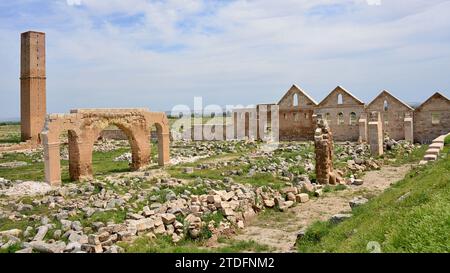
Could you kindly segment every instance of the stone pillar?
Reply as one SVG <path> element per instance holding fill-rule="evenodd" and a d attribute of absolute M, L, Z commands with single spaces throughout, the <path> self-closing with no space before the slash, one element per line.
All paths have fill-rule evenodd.
<path fill-rule="evenodd" d="M 380 114 L 380 112 L 372 112 L 370 115 L 370 120 L 368 124 L 368 135 L 371 152 L 373 156 L 379 156 L 383 155 L 384 151 L 383 150 L 383 135 L 382 122 Z"/>
<path fill-rule="evenodd" d="M 159 165 L 161 166 L 165 166 L 169 164 L 170 164 L 170 138 L 169 133 L 158 132 L 158 145 Z"/>
<path fill-rule="evenodd" d="M 42 134 L 41 136 L 43 141 L 44 153 L 44 161 L 45 177 L 45 181 L 52 186 L 61 186 L 61 180 L 60 157 L 60 142 L 49 143 L 47 135 Z"/>
<path fill-rule="evenodd" d="M 326 121 L 322 119 L 318 119 L 316 123 L 316 127 L 314 139 L 315 146 L 316 162 L 316 179 L 317 183 L 322 184 L 336 184 L 337 178 L 333 166 L 333 160 L 334 148 L 332 134 L 330 130 Z"/>
<path fill-rule="evenodd" d="M 359 120 L 359 141 L 360 143 L 364 143 L 368 141 L 367 134 L 368 134 L 367 125 L 367 116 L 363 114 L 362 114 Z"/>
<path fill-rule="evenodd" d="M 74 173 L 70 174 L 72 180 L 81 181 L 87 181 L 93 179 L 92 158 L 93 148 L 93 143 L 83 140 L 78 143 L 78 147 L 79 153 L 78 161 L 76 164 L 76 168 L 74 169 Z"/>
<path fill-rule="evenodd" d="M 22 141 L 30 140 L 34 143 L 40 143 L 39 135 L 44 126 L 46 111 L 46 67 L 45 44 L 45 34 L 40 32 L 30 32 L 21 33 L 21 74 L 20 78 L 21 84 L 21 137 Z"/>
<path fill-rule="evenodd" d="M 404 126 L 405 140 L 410 142 L 412 143 L 414 142 L 413 125 L 413 118 L 409 115 L 404 117 Z"/>
<path fill-rule="evenodd" d="M 130 142 L 132 151 L 132 157 L 131 170 L 135 171 L 140 169 L 148 164 L 150 159 L 150 138 L 149 140 L 150 133 L 150 129 L 140 129 L 139 131 L 135 131 L 133 138 L 130 138 Z"/>

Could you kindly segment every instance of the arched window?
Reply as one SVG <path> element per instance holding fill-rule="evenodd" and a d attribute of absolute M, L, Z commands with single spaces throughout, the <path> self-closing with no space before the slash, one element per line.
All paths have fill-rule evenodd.
<path fill-rule="evenodd" d="M 344 123 L 344 115 L 342 112 L 338 114 L 338 119 L 337 121 L 338 125 L 343 125 Z"/>
<path fill-rule="evenodd" d="M 343 104 L 343 98 L 342 94 L 338 94 L 338 103 L 339 105 Z"/>
<path fill-rule="evenodd" d="M 350 112 L 350 125 L 356 125 L 357 119 L 356 113 L 352 112 L 351 114 Z"/>
<path fill-rule="evenodd" d="M 384 111 L 388 111 L 388 104 L 387 100 L 385 100 L 383 105 L 385 105 L 383 107 Z"/>
<path fill-rule="evenodd" d="M 330 123 L 331 125 L 331 117 L 330 113 L 326 113 L 325 115 L 325 119 L 329 125 Z"/>
<path fill-rule="evenodd" d="M 296 107 L 299 105 L 298 94 L 294 94 L 293 97 L 293 106 Z"/>
<path fill-rule="evenodd" d="M 287 114 L 285 112 L 284 116 L 284 119 L 287 120 Z"/>

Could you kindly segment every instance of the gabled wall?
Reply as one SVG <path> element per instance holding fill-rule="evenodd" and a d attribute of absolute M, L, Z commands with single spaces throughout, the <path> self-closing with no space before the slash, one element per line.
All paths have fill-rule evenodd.
<path fill-rule="evenodd" d="M 414 111 L 414 138 L 416 142 L 425 143 L 430 143 L 434 139 L 439 136 L 450 132 L 450 103 L 449 99 L 438 93 L 436 93 Z M 435 114 L 439 115 L 439 124 L 432 124 L 432 115 L 436 115 Z"/>
<path fill-rule="evenodd" d="M 397 140 L 405 139 L 405 117 L 413 117 L 413 113 L 414 109 L 404 103 L 386 91 L 382 91 L 367 107 L 368 113 L 375 111 L 380 112 L 381 116 L 382 125 L 383 131 L 383 135 L 388 134 L 390 138 Z M 385 101 L 387 103 L 387 107 L 385 110 Z"/>
<path fill-rule="evenodd" d="M 357 141 L 359 138 L 359 130 L 358 121 L 362 113 L 364 113 L 365 109 L 364 103 L 358 99 L 341 87 L 336 87 L 316 108 L 315 113 L 325 118 L 329 115 L 328 122 L 331 130 L 332 130 L 334 139 L 338 141 Z M 339 115 L 341 112 L 343 116 L 343 124 L 338 124 Z M 352 113 L 356 114 L 355 115 L 354 123 L 351 124 L 350 119 Z M 342 104 L 339 103 L 339 94 L 342 98 Z"/>
<path fill-rule="evenodd" d="M 284 141 L 295 140 L 312 140 L 314 133 L 314 129 L 313 116 L 314 110 L 317 104 L 313 99 L 297 86 L 293 85 L 282 98 L 278 104 L 279 108 L 279 126 L 280 130 L 279 134 L 280 140 Z M 294 106 L 295 97 L 296 95 L 298 104 Z"/>

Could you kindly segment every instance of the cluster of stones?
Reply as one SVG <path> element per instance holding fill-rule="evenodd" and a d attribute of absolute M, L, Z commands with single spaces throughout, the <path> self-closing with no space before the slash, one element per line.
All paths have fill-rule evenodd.
<path fill-rule="evenodd" d="M 170 150 L 171 164 L 174 165 L 182 163 L 193 162 L 199 159 L 223 154 L 228 153 L 234 153 L 248 150 L 257 147 L 256 142 L 252 141 L 248 141 L 244 142 L 240 141 L 211 141 L 207 142 L 201 141 L 179 140 L 174 142 Z"/>
<path fill-rule="evenodd" d="M 205 188 L 206 194 L 194 195 L 188 190 L 176 195 L 174 191 L 177 187 L 185 185 L 183 181 L 170 178 L 159 179 L 149 190 L 140 189 L 138 185 L 145 182 L 144 178 L 137 177 L 132 179 L 113 179 L 115 187 L 130 187 L 129 192 L 122 195 L 107 189 L 106 185 L 112 181 L 105 182 L 99 181 L 81 186 L 72 184 L 56 189 L 40 197 L 35 197 L 31 204 L 24 204 L 13 199 L 0 202 L 3 208 L 12 208 L 10 212 L 2 211 L 0 218 L 6 218 L 12 221 L 28 219 L 38 224 L 29 226 L 24 230 L 15 229 L 1 232 L 2 248 L 7 248 L 15 243 L 23 248 L 18 252 L 96 252 L 118 252 L 123 250 L 116 243 L 121 242 L 130 242 L 139 235 L 152 237 L 160 235 L 171 236 L 175 244 L 187 236 L 195 239 L 201 236 L 206 228 L 213 234 L 231 233 L 236 228 L 244 228 L 246 222 L 266 207 L 270 208 L 277 207 L 283 212 L 298 202 L 306 202 L 309 198 L 308 194 L 302 193 L 304 186 L 291 186 L 279 191 L 266 187 L 255 187 L 227 182 L 208 180 L 198 181 L 192 189 Z M 104 222 L 83 223 L 82 219 L 88 219 L 98 212 L 119 211 L 128 211 L 124 223 Z M 219 222 L 205 221 L 205 216 L 219 214 L 224 218 Z M 47 215 L 33 214 L 34 210 L 46 206 L 51 212 Z M 165 193 L 165 202 L 159 203 L 160 196 L 148 194 Z M 308 189 L 314 190 L 313 186 L 309 183 Z"/>

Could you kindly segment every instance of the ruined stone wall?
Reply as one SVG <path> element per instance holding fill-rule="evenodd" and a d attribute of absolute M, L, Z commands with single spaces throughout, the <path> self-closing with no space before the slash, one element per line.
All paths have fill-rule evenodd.
<path fill-rule="evenodd" d="M 391 96 L 387 93 L 383 92 L 383 93 L 370 103 L 367 108 L 367 113 L 374 112 L 379 112 L 381 116 L 383 135 L 387 134 L 391 138 L 397 140 L 401 140 L 405 139 L 405 118 L 409 117 L 413 117 L 413 109 L 403 104 L 402 102 Z"/>
<path fill-rule="evenodd" d="M 295 141 L 312 140 L 314 136 L 314 127 L 313 118 L 314 110 L 288 109 L 280 109 L 279 119 L 280 129 L 280 141 Z"/>
<path fill-rule="evenodd" d="M 315 114 L 321 116 L 328 121 L 330 129 L 333 133 L 333 136 L 336 141 L 358 141 L 359 137 L 359 126 L 358 121 L 360 117 L 364 113 L 364 106 L 347 106 L 325 107 L 320 107 L 316 110 Z M 350 121 L 350 116 L 354 113 L 356 118 L 352 124 Z M 343 122 L 339 124 L 339 114 L 343 114 Z M 330 116 L 327 119 L 327 113 Z"/>
<path fill-rule="evenodd" d="M 450 101 L 444 97 L 436 94 L 426 102 L 419 107 L 414 113 L 414 138 L 416 142 L 425 143 L 431 143 L 431 141 L 441 135 L 447 134 L 450 130 Z M 437 115 L 439 118 L 439 123 L 433 124 L 433 115 Z"/>
<path fill-rule="evenodd" d="M 279 108 L 279 130 L 280 128 L 279 136 L 281 141 L 291 141 L 312 140 L 314 137 L 314 130 L 315 126 L 313 116 L 315 107 L 317 106 L 317 103 L 298 87 L 294 85 L 288 91 L 278 104 Z"/>
<path fill-rule="evenodd" d="M 320 103 L 316 109 L 315 114 L 327 121 L 328 125 L 333 133 L 334 140 L 341 141 L 357 141 L 359 138 L 359 126 L 358 121 L 362 113 L 366 112 L 364 103 L 355 98 L 347 91 L 340 87 L 337 87 Z M 354 117 L 351 122 L 352 115 Z"/>

